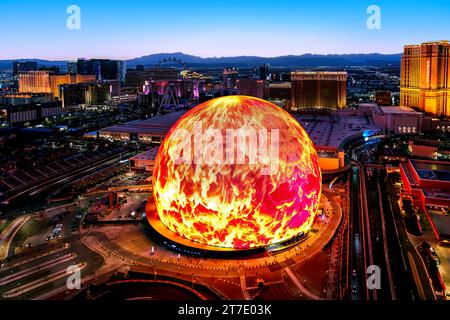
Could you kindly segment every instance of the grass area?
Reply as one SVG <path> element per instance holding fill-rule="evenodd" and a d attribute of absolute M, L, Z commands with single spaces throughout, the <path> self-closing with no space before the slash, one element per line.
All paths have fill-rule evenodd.
<path fill-rule="evenodd" d="M 0 226 L 0 233 L 2 233 L 13 221 L 13 219 L 9 219 L 4 221 L 3 222 Z"/>
<path fill-rule="evenodd" d="M 42 221 L 43 220 L 37 220 L 33 218 L 31 218 L 18 232 L 14 238 L 11 247 L 13 248 L 20 245 L 29 237 L 37 234 L 41 234 L 46 232 L 48 225 L 46 220 Z"/>
<path fill-rule="evenodd" d="M 428 219 L 428 218 L 425 213 L 421 210 L 419 211 L 420 221 L 421 225 L 424 232 L 433 232 L 433 230 Z"/>

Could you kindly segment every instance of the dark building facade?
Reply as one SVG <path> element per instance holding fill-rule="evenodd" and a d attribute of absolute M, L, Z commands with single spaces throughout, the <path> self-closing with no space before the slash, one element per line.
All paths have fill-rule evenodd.
<path fill-rule="evenodd" d="M 240 79 L 236 80 L 236 90 L 238 95 L 252 96 L 255 97 L 263 99 L 266 95 L 265 88 L 265 81 L 263 80 L 243 79 Z"/>
<path fill-rule="evenodd" d="M 77 74 L 77 61 L 68 61 L 67 64 L 67 72 L 71 74 Z"/>
<path fill-rule="evenodd" d="M 374 95 L 375 103 L 381 106 L 391 106 L 392 104 L 392 93 L 389 91 L 376 91 Z"/>
<path fill-rule="evenodd" d="M 105 59 L 92 59 L 88 60 L 84 59 L 77 59 L 77 70 L 78 74 L 87 75 L 95 75 L 98 80 L 112 80 L 119 79 L 123 78 L 122 71 L 124 65 L 122 61 L 113 60 Z"/>
<path fill-rule="evenodd" d="M 347 72 L 300 72 L 296 71 L 291 73 L 291 111 L 299 111 L 305 109 L 310 109 L 321 108 L 335 110 L 344 108 L 346 106 L 347 84 Z"/>
<path fill-rule="evenodd" d="M 14 62 L 13 63 L 13 73 L 14 79 L 18 79 L 19 73 L 22 72 L 33 71 L 37 71 L 38 69 L 37 62 L 30 61 L 26 61 L 20 62 L 21 61 L 16 61 Z"/>
<path fill-rule="evenodd" d="M 65 107 L 83 104 L 86 102 L 85 96 L 85 92 L 88 85 L 89 84 L 80 83 L 78 84 L 65 84 L 60 86 L 60 95 L 62 103 L 62 106 Z"/>
<path fill-rule="evenodd" d="M 236 82 L 238 78 L 239 74 L 239 70 L 236 68 L 225 68 L 223 72 L 223 81 L 224 89 L 235 89 L 236 87 Z"/>
<path fill-rule="evenodd" d="M 7 114 L 8 121 L 12 124 L 19 124 L 27 122 L 37 122 L 42 120 L 46 118 L 56 116 L 62 114 L 62 108 L 60 102 L 51 102 L 47 103 L 36 103 L 18 106 L 10 107 Z"/>
<path fill-rule="evenodd" d="M 176 80 L 180 77 L 178 69 L 172 68 L 148 68 L 143 70 L 140 66 L 139 69 L 131 69 L 127 70 L 125 78 L 125 82 L 126 86 L 131 87 L 142 88 L 146 81 L 153 81 L 166 80 L 171 81 Z"/>

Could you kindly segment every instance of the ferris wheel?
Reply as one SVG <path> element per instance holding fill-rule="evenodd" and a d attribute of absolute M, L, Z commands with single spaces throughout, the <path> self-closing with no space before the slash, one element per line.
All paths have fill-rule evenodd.
<path fill-rule="evenodd" d="M 164 65 L 168 64 L 173 65 L 177 65 L 182 70 L 190 70 L 189 66 L 184 62 L 180 59 L 169 57 L 162 59 L 153 67 L 160 69 L 164 67 Z"/>

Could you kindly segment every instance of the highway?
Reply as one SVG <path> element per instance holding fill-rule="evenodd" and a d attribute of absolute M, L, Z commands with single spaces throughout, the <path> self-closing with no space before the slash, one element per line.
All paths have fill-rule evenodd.
<path fill-rule="evenodd" d="M 385 180 L 386 176 L 384 167 L 371 164 L 376 157 L 376 153 L 378 146 L 375 140 L 364 143 L 354 148 L 354 159 L 360 160 L 352 162 L 354 166 L 353 171 L 357 170 L 359 175 L 360 187 L 365 192 L 360 192 L 361 199 L 365 198 L 363 207 L 366 213 L 362 215 L 362 220 L 366 219 L 366 231 L 370 242 L 366 247 L 372 254 L 372 262 L 381 267 L 381 290 L 371 290 L 371 299 L 376 298 L 383 300 L 408 300 L 427 299 L 434 300 L 435 296 L 426 270 L 423 262 L 413 245 L 409 241 L 398 203 L 398 196 L 394 190 L 388 191 L 390 187 Z M 359 192 L 352 192 L 353 199 L 352 203 L 353 211 L 357 211 L 357 204 L 355 200 Z M 356 178 L 353 174 L 352 179 L 353 191 L 357 188 Z M 365 257 L 366 265 L 370 262 L 370 256 Z M 353 236 L 353 248 L 358 244 Z M 357 277 L 361 276 L 357 269 Z M 355 219 L 356 217 L 354 213 L 351 218 Z M 354 294 L 351 298 L 358 298 Z M 367 183 L 369 187 L 365 188 Z M 353 264 L 355 263 L 353 256 Z"/>
<path fill-rule="evenodd" d="M 350 175 L 350 200 L 351 202 L 349 220 L 349 237 L 350 241 L 349 254 L 349 272 L 348 277 L 350 285 L 349 298 L 351 300 L 365 300 L 368 294 L 366 289 L 365 274 L 366 267 L 365 256 L 365 247 L 364 243 L 361 208 L 361 201 L 359 189 L 360 188 L 359 177 L 359 169 L 357 166 L 353 166 Z"/>
<path fill-rule="evenodd" d="M 57 288 L 64 288 L 68 276 L 67 267 L 74 265 L 79 265 L 82 278 L 93 273 L 103 265 L 104 261 L 102 256 L 90 250 L 81 243 L 76 237 L 72 237 L 65 246 L 63 241 L 59 241 L 57 246 L 51 247 L 44 245 L 36 249 L 25 257 L 15 256 L 7 259 L 7 264 L 0 269 L 0 297 L 3 299 L 34 299 Z"/>
<path fill-rule="evenodd" d="M 374 252 L 372 244 L 373 240 L 371 229 L 372 226 L 370 221 L 367 194 L 366 181 L 366 177 L 365 173 L 364 166 L 358 162 L 354 162 L 358 166 L 360 187 L 361 211 L 362 230 L 363 232 L 365 257 L 364 262 L 366 271 L 368 266 L 374 265 Z M 370 290 L 366 284 L 366 298 L 369 300 L 378 300 L 378 295 L 377 290 Z"/>
<path fill-rule="evenodd" d="M 395 300 L 395 293 L 393 280 L 391 274 L 391 264 L 388 255 L 388 247 L 386 233 L 384 214 L 381 203 L 379 192 L 378 176 L 379 168 L 368 165 L 365 166 L 366 177 L 368 188 L 365 189 L 368 203 L 367 204 L 370 209 L 368 212 L 368 218 L 370 222 L 369 227 L 369 234 L 371 239 L 373 258 L 373 264 L 379 267 L 381 272 L 380 290 L 372 290 L 377 293 L 377 299 L 387 301 Z"/>

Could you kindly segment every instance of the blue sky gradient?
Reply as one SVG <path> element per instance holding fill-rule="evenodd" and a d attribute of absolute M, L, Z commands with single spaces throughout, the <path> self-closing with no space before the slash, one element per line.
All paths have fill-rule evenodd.
<path fill-rule="evenodd" d="M 11 1 L 0 0 L 0 59 L 34 58 L 53 59 L 66 59 L 104 57 L 127 59 L 154 53 L 169 52 L 182 52 L 204 57 L 219 56 L 254 55 L 271 57 L 280 55 L 314 53 L 322 54 L 335 53 L 401 53 L 404 44 L 450 39 L 450 1 L 446 0 L 333 0 L 279 0 L 275 1 L 253 0 L 230 0 L 222 1 L 176 0 L 166 1 L 144 0 L 138 1 L 74 0 L 42 1 L 20 0 Z M 369 30 L 366 26 L 368 5 L 377 4 L 381 9 L 381 30 Z M 67 7 L 74 4 L 81 8 L 81 30 L 66 29 Z"/>

